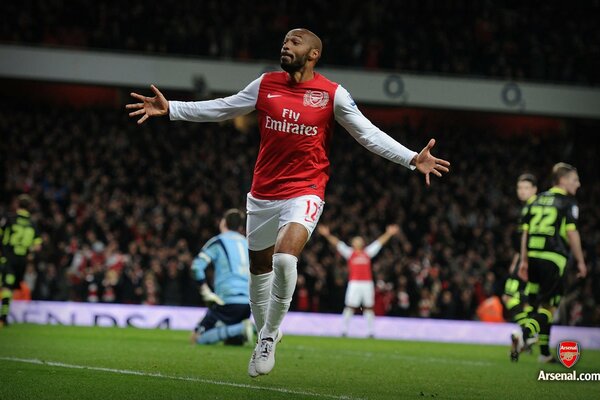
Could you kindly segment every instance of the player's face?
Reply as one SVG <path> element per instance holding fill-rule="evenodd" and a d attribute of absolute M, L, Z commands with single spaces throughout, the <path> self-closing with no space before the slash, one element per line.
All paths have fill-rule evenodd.
<path fill-rule="evenodd" d="M 531 182 L 527 181 L 521 181 L 517 183 L 517 195 L 520 201 L 524 202 L 526 201 L 534 195 L 535 195 L 537 191 L 537 187 L 532 184 Z"/>
<path fill-rule="evenodd" d="M 308 59 L 309 53 L 311 49 L 310 45 L 300 32 L 290 31 L 284 39 L 281 51 L 280 61 L 282 69 L 289 73 L 292 73 L 297 71 L 304 67 Z"/>
<path fill-rule="evenodd" d="M 561 178 L 561 182 L 567 193 L 574 196 L 576 193 L 581 184 L 580 183 L 579 177 L 577 172 L 571 172 Z"/>
<path fill-rule="evenodd" d="M 351 243 L 352 247 L 356 250 L 361 250 L 364 248 L 365 244 L 364 239 L 361 237 L 356 237 L 352 239 Z"/>

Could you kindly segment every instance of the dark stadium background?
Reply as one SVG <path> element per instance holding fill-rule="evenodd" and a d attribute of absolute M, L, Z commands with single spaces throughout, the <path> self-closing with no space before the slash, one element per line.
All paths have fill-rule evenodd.
<path fill-rule="evenodd" d="M 201 301 L 190 273 L 190 263 L 202 244 L 217 232 L 217 219 L 227 207 L 243 207 L 258 147 L 258 132 L 252 118 L 219 124 L 170 123 L 166 120 L 153 120 L 139 128 L 123 110 L 131 90 L 148 92 L 147 88 L 32 81 L 0 77 L 0 214 L 12 209 L 16 196 L 25 191 L 35 198 L 34 218 L 43 231 L 44 247 L 29 263 L 26 278 L 33 299 L 199 306 Z M 519 174 L 528 170 L 538 176 L 541 190 L 549 187 L 548 175 L 552 165 L 560 160 L 574 164 L 579 170 L 582 186 L 577 195 L 581 210 L 580 230 L 589 271 L 586 281 L 576 281 L 573 267 L 568 270 L 559 324 L 600 327 L 600 235 L 598 137 L 600 122 L 594 119 L 387 106 L 358 102 L 361 108 L 375 123 L 412 149 L 421 148 L 431 136 L 438 140 L 437 155 L 452 162 L 452 173 L 426 187 L 421 176 L 368 153 L 338 126 L 331 152 L 332 170 L 322 222 L 345 241 L 358 234 L 373 241 L 389 223 L 400 223 L 403 233 L 381 252 L 374 262 L 377 292 L 376 313 L 381 315 L 473 320 L 478 305 L 488 297 L 500 295 L 513 252 L 514 229 L 520 212 L 514 185 Z M 540 83 L 595 88 L 600 84 L 600 28 L 595 17 L 600 9 L 598 0 L 580 6 L 554 2 L 481 2 L 391 1 L 369 2 L 349 0 L 344 2 L 290 1 L 182 1 L 165 3 L 85 1 L 24 1 L 4 3 L 0 39 L 3 44 L 238 61 L 276 60 L 282 37 L 291 27 L 304 26 L 320 34 L 325 45 L 321 67 Z M 300 277 L 292 309 L 304 311 L 341 313 L 346 281 L 344 261 L 315 233 L 299 263 Z M 227 94 L 176 91 L 165 89 L 167 99 L 195 99 Z"/>

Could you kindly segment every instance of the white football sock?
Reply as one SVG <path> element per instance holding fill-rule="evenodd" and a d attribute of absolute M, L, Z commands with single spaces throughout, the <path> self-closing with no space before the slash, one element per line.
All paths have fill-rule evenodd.
<path fill-rule="evenodd" d="M 368 335 L 373 335 L 374 333 L 374 322 L 375 316 L 374 312 L 371 308 L 370 310 L 364 310 L 363 314 L 366 319 L 367 325 Z"/>
<path fill-rule="evenodd" d="M 273 276 L 273 270 L 268 273 L 257 275 L 250 273 L 249 286 L 249 292 L 250 304 L 256 327 L 258 333 L 262 329 L 265 323 L 270 296 Z"/>
<path fill-rule="evenodd" d="M 350 322 L 354 314 L 354 310 L 350 307 L 345 307 L 343 311 L 343 329 L 342 334 L 347 335 L 349 331 L 349 328 Z"/>
<path fill-rule="evenodd" d="M 291 303 L 297 280 L 297 258 L 293 255 L 282 253 L 277 253 L 273 255 L 273 271 L 274 275 L 273 280 L 270 299 L 264 328 L 260 338 L 275 337 L 283 319 L 289 309 Z"/>

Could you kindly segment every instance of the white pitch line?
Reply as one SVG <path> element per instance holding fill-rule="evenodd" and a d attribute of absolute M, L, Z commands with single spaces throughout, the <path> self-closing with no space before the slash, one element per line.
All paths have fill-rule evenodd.
<path fill-rule="evenodd" d="M 47 361 L 36 359 L 28 359 L 13 357 L 0 357 L 0 360 L 58 367 L 74 369 L 97 371 L 128 375 L 159 378 L 185 381 L 232 387 L 248 389 L 261 390 L 297 395 L 344 400 L 365 400 L 361 398 L 342 395 L 342 396 L 324 394 L 307 391 L 301 391 L 272 387 L 265 387 L 253 385 L 215 380 L 192 377 L 176 376 L 166 375 L 159 373 L 152 373 L 140 371 L 116 369 L 111 368 L 88 366 L 82 365 L 68 364 L 60 362 Z"/>

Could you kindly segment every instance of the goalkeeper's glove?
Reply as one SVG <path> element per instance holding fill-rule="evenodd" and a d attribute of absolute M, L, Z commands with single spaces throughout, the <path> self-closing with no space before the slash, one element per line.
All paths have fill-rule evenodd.
<path fill-rule="evenodd" d="M 223 300 L 217 295 L 213 292 L 211 290 L 208 285 L 205 283 L 203 284 L 202 284 L 200 289 L 200 293 L 204 302 L 208 305 L 215 304 L 219 305 L 223 305 L 225 304 Z"/>

